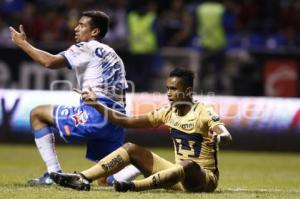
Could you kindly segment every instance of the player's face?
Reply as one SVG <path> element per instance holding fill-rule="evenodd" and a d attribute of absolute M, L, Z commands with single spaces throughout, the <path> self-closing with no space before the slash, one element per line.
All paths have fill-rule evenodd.
<path fill-rule="evenodd" d="M 90 24 L 90 22 L 91 18 L 86 16 L 82 16 L 79 21 L 78 25 L 76 26 L 74 30 L 75 30 L 75 41 L 78 42 L 86 42 L 92 39 L 92 30 Z"/>
<path fill-rule="evenodd" d="M 177 77 L 169 77 L 167 80 L 166 86 L 167 88 L 167 93 L 168 99 L 172 106 L 173 105 L 177 105 L 181 103 L 181 102 L 183 103 L 187 101 L 187 99 L 189 99 L 187 95 L 187 89 L 183 84 L 181 79 Z"/>

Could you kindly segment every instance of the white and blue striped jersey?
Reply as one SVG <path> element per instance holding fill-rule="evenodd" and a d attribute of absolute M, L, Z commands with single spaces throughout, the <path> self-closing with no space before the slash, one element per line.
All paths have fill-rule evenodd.
<path fill-rule="evenodd" d="M 114 50 L 110 47 L 106 45 L 95 40 L 87 42 L 83 42 L 73 45 L 68 49 L 60 53 L 60 54 L 64 56 L 67 61 L 69 65 L 68 67 L 75 70 L 77 79 L 79 85 L 82 90 L 87 90 L 90 86 L 98 97 L 107 97 L 118 103 L 124 105 L 123 100 L 124 89 L 128 88 L 127 82 L 125 76 L 126 74 L 123 62 Z"/>

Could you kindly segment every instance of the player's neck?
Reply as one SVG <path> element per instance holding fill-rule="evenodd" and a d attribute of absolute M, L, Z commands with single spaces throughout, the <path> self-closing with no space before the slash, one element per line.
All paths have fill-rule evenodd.
<path fill-rule="evenodd" d="M 191 101 L 187 101 L 183 103 L 176 106 L 177 111 L 177 115 L 180 116 L 185 116 L 191 109 L 193 105 L 194 104 L 192 100 Z"/>

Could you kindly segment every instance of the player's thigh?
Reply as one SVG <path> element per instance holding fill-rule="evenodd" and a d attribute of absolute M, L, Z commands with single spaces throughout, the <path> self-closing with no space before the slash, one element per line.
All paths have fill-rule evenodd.
<path fill-rule="evenodd" d="M 153 166 L 151 175 L 152 174 L 153 174 L 166 169 L 173 167 L 175 164 L 163 158 L 152 152 L 151 151 L 153 158 Z"/>
<path fill-rule="evenodd" d="M 185 164 L 184 169 L 185 175 L 185 179 L 182 183 L 186 191 L 197 192 L 211 192 L 215 190 L 217 186 L 218 182 L 218 180 L 217 176 L 213 174 L 214 173 L 210 171 L 202 168 L 201 166 L 196 163 L 192 161 L 191 161 L 187 167 Z"/>

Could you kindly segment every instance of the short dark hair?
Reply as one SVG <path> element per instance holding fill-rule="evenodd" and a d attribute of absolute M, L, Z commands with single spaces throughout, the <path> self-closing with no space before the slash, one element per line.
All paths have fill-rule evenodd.
<path fill-rule="evenodd" d="M 194 73 L 191 71 L 186 69 L 176 68 L 175 69 L 171 71 L 169 77 L 176 77 L 181 78 L 186 87 L 193 87 Z"/>
<path fill-rule="evenodd" d="M 105 13 L 101 11 L 93 10 L 88 10 L 90 11 L 86 11 L 82 12 L 82 16 L 86 16 L 91 18 L 91 22 L 90 24 L 92 28 L 99 28 L 100 30 L 99 38 L 101 39 L 104 38 L 108 30 L 109 24 L 109 20 L 110 22 L 109 16 Z"/>

